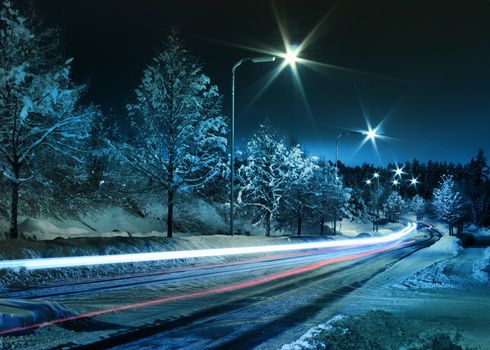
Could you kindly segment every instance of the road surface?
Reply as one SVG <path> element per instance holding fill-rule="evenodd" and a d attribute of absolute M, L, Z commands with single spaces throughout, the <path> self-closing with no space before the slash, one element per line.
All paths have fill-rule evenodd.
<path fill-rule="evenodd" d="M 360 287 L 371 278 L 381 273 L 406 256 L 435 242 L 439 237 L 430 230 L 416 232 L 402 241 L 368 246 L 360 246 L 276 254 L 232 263 L 162 271 L 162 272 L 63 285 L 56 285 L 9 292 L 2 297 L 11 298 L 52 300 L 76 310 L 79 316 L 55 322 L 60 326 L 85 333 L 82 338 L 58 348 L 97 349 L 109 348 L 124 349 L 184 349 L 271 349 L 296 339 L 309 328 L 333 316 L 335 312 L 335 303 L 347 294 Z"/>

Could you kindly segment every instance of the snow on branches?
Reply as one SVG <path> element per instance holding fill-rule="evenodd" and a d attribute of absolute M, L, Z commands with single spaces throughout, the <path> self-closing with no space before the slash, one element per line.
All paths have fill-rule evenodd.
<path fill-rule="evenodd" d="M 140 85 L 136 88 L 134 101 L 127 106 L 130 117 L 131 126 L 134 137 L 125 143 L 115 146 L 122 159 L 143 176 L 151 181 L 154 191 L 167 191 L 167 235 L 172 236 L 173 208 L 176 191 L 202 186 L 215 176 L 224 173 L 227 142 L 226 137 L 227 125 L 221 113 L 222 100 L 216 86 L 211 84 L 210 79 L 203 73 L 201 64 L 183 45 L 177 32 L 172 31 L 168 37 L 163 51 L 154 58 L 144 71 Z"/>
<path fill-rule="evenodd" d="M 463 215 L 463 201 L 460 193 L 455 190 L 455 184 L 452 175 L 444 175 L 441 180 L 438 187 L 433 190 L 433 197 L 432 204 L 436 213 L 442 220 L 448 224 L 449 230 L 449 234 L 453 236 L 453 226 L 459 222 Z"/>
<path fill-rule="evenodd" d="M 12 194 L 11 199 L 11 223 L 10 234 L 13 239 L 17 237 L 17 219 L 20 185 L 34 179 L 40 180 L 42 168 L 53 162 L 55 154 L 69 162 L 83 163 L 83 142 L 87 139 L 91 121 L 96 112 L 94 108 L 82 108 L 79 104 L 79 100 L 84 90 L 84 86 L 75 86 L 70 79 L 71 59 L 65 60 L 59 55 L 58 32 L 52 29 L 41 29 L 32 21 L 34 16 L 30 14 L 25 17 L 8 1 L 3 1 L 0 12 L 0 169 L 10 184 Z"/>

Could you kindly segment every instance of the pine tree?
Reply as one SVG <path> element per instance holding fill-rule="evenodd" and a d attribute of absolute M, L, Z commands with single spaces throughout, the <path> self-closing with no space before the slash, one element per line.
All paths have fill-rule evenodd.
<path fill-rule="evenodd" d="M 455 184 L 452 175 L 444 175 L 441 180 L 438 187 L 433 190 L 433 198 L 432 203 L 436 213 L 442 220 L 448 224 L 449 230 L 449 234 L 453 235 L 453 226 L 458 223 L 462 217 L 463 213 L 462 211 L 463 203 L 460 193 L 455 190 Z"/>
<path fill-rule="evenodd" d="M 167 199 L 167 237 L 173 237 L 173 218 L 176 195 L 179 191 L 197 188 L 223 172 L 226 154 L 226 124 L 221 114 L 222 100 L 216 86 L 211 84 L 210 79 L 203 73 L 201 64 L 184 46 L 179 37 L 179 32 L 172 31 L 166 41 L 164 50 L 154 58 L 151 64 L 144 70 L 141 82 L 135 91 L 135 101 L 127 106 L 129 112 L 133 136 L 129 142 L 115 147 L 122 159 L 146 179 L 155 191 L 160 192 L 165 191 Z"/>
<path fill-rule="evenodd" d="M 88 136 L 91 120 L 95 112 L 94 108 L 82 108 L 79 102 L 85 87 L 74 85 L 70 77 L 70 68 L 72 59 L 64 60 L 60 54 L 59 33 L 53 29 L 41 29 L 32 12 L 24 16 L 9 1 L 5 0 L 1 5 L 0 18 L 0 168 L 9 184 L 11 194 L 10 205 L 10 238 L 18 238 L 18 223 L 19 203 L 22 204 L 21 190 L 28 184 L 58 186 L 56 182 L 43 180 L 42 169 L 54 164 L 61 171 L 72 176 L 73 172 L 69 173 L 69 168 L 83 163 L 83 145 Z"/>
<path fill-rule="evenodd" d="M 488 166 L 486 158 L 482 149 L 479 149 L 476 158 L 472 158 L 470 162 L 464 167 L 464 182 L 465 192 L 467 195 L 469 200 L 473 222 L 478 225 L 482 225 L 490 218 L 490 187 L 489 176 L 490 170 Z"/>

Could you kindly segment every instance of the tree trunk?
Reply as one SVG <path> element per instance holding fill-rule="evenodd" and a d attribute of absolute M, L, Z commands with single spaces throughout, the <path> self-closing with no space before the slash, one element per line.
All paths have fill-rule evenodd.
<path fill-rule="evenodd" d="M 173 235 L 173 221 L 174 201 L 174 191 L 173 187 L 172 187 L 168 189 L 167 194 L 167 200 L 168 204 L 167 213 L 167 237 L 172 239 Z"/>
<path fill-rule="evenodd" d="M 10 239 L 17 239 L 18 237 L 18 207 L 19 189 L 19 185 L 17 182 L 13 182 L 11 188 L 11 202 L 10 235 Z"/>
<path fill-rule="evenodd" d="M 10 224 L 10 239 L 16 239 L 19 237 L 18 230 L 18 211 L 19 189 L 20 185 L 18 181 L 20 174 L 20 168 L 18 165 L 14 165 L 13 169 L 15 176 L 15 181 L 11 182 L 11 201 Z"/>
<path fill-rule="evenodd" d="M 461 237 L 463 233 L 463 224 L 462 222 L 458 222 L 457 229 L 457 237 L 461 238 Z"/>
<path fill-rule="evenodd" d="M 325 220 L 324 216 L 321 216 L 320 223 L 320 235 L 324 235 L 324 228 Z"/>
<path fill-rule="evenodd" d="M 168 173 L 168 180 L 167 201 L 168 206 L 167 211 L 167 237 L 172 239 L 173 235 L 173 222 L 174 202 L 175 192 L 173 175 L 174 175 L 173 152 L 169 152 Z"/>
<path fill-rule="evenodd" d="M 268 211 L 267 211 L 265 216 L 266 236 L 268 237 L 270 236 L 271 226 L 271 213 Z"/>
<path fill-rule="evenodd" d="M 301 235 L 302 227 L 302 218 L 301 213 L 298 217 L 297 228 L 297 235 L 299 236 Z"/>

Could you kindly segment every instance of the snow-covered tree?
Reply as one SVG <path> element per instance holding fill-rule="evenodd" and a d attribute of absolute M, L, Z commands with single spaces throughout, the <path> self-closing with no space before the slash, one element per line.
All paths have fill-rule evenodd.
<path fill-rule="evenodd" d="M 456 191 L 454 181 L 452 175 L 444 175 L 441 180 L 439 186 L 433 190 L 433 195 L 432 204 L 438 217 L 448 224 L 449 230 L 449 234 L 453 236 L 453 227 L 461 218 L 463 214 L 463 201 L 460 193 Z"/>
<path fill-rule="evenodd" d="M 347 218 L 352 221 L 356 221 L 365 222 L 368 220 L 368 210 L 364 200 L 361 193 L 357 190 L 350 188 L 345 188 L 344 191 L 349 193 L 347 205 L 344 204 L 341 210 L 343 217 Z"/>
<path fill-rule="evenodd" d="M 136 89 L 134 102 L 128 105 L 133 137 L 129 142 L 115 146 L 122 159 L 147 180 L 154 191 L 166 191 L 167 203 L 167 236 L 172 238 L 174 205 L 178 191 L 199 187 L 224 171 L 226 154 L 226 123 L 221 114 L 222 100 L 215 85 L 211 85 L 210 78 L 203 73 L 202 66 L 194 55 L 185 48 L 176 31 L 172 31 L 166 40 L 164 50 L 154 58 L 144 71 L 140 85 Z"/>
<path fill-rule="evenodd" d="M 3 0 L 0 9 L 0 170 L 8 181 L 11 193 L 10 206 L 10 238 L 18 238 L 18 231 L 19 191 L 28 181 L 57 186 L 57 184 L 43 181 L 41 174 L 41 168 L 47 165 L 46 161 L 56 162 L 60 168 L 83 162 L 83 144 L 87 137 L 92 117 L 96 114 L 94 108 L 84 108 L 78 103 L 85 87 L 74 85 L 70 78 L 70 68 L 72 59 L 65 59 L 60 55 L 59 34 L 55 29 L 41 29 L 32 13 L 24 15 L 7 0 Z"/>
<path fill-rule="evenodd" d="M 315 189 L 312 185 L 312 179 L 318 166 L 311 158 L 306 156 L 300 146 L 296 145 L 287 152 L 285 167 L 286 173 L 285 186 L 281 211 L 281 215 L 283 223 L 289 226 L 296 226 L 297 235 L 301 235 L 303 222 L 306 216 L 310 214 L 315 203 Z"/>
<path fill-rule="evenodd" d="M 336 216 L 335 214 L 337 210 L 337 218 L 341 218 L 345 215 L 348 216 L 348 204 L 350 197 L 350 191 L 343 186 L 342 178 L 336 176 L 336 172 L 334 166 L 317 161 L 317 165 L 311 182 L 311 186 L 315 193 L 314 203 L 312 207 L 312 213 L 311 220 L 320 224 L 320 234 L 324 235 L 325 224 L 329 221 L 333 221 Z"/>
<path fill-rule="evenodd" d="M 279 139 L 276 131 L 268 123 L 259 126 L 259 129 L 253 136 L 247 144 L 248 157 L 245 164 L 238 169 L 238 178 L 240 182 L 240 188 L 237 203 L 252 213 L 254 224 L 262 223 L 266 231 L 266 236 L 269 236 L 271 231 L 271 224 L 279 212 L 281 202 L 286 191 L 288 151 L 283 141 Z"/>
<path fill-rule="evenodd" d="M 383 206 L 386 218 L 391 222 L 397 221 L 404 210 L 406 205 L 405 201 L 403 199 L 398 192 L 392 191 L 389 195 L 386 201 Z"/>
<path fill-rule="evenodd" d="M 425 213 L 426 207 L 426 202 L 421 196 L 417 195 L 415 195 L 411 200 L 409 204 L 410 210 L 415 213 L 416 217 L 416 221 L 417 219 L 419 221 L 423 219 Z"/>

